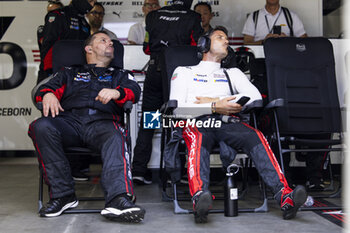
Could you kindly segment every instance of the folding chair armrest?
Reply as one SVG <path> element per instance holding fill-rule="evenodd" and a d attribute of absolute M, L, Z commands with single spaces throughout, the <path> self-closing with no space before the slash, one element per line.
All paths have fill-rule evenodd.
<path fill-rule="evenodd" d="M 280 98 L 279 99 L 275 99 L 270 102 L 266 105 L 264 109 L 267 110 L 280 107 L 284 106 L 284 99 Z"/>
<path fill-rule="evenodd" d="M 41 111 L 43 107 L 42 108 L 42 104 L 41 102 L 37 103 L 35 99 L 35 95 L 40 86 L 46 83 L 51 79 L 53 78 L 53 75 L 50 75 L 50 76 L 46 78 L 40 82 L 32 89 L 31 94 L 31 98 L 34 105 L 37 109 Z"/>
<path fill-rule="evenodd" d="M 261 100 L 256 100 L 254 101 L 248 105 L 246 105 L 243 111 L 243 113 L 247 113 L 257 109 L 259 109 L 263 107 L 263 101 Z"/>
<path fill-rule="evenodd" d="M 132 112 L 133 105 L 132 101 L 128 101 L 124 103 L 123 108 L 125 113 L 130 114 L 131 110 Z"/>
<path fill-rule="evenodd" d="M 160 112 L 165 113 L 172 113 L 177 107 L 177 100 L 170 100 L 168 101 L 161 106 Z"/>

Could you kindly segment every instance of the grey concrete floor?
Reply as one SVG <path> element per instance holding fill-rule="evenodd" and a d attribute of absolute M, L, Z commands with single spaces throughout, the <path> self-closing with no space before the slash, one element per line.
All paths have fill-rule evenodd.
<path fill-rule="evenodd" d="M 38 168 L 34 158 L 21 159 L 11 158 L 0 158 L 0 233 L 27 232 L 44 233 L 48 232 L 57 233 L 80 232 L 84 233 L 95 232 L 131 232 L 135 233 L 178 232 L 194 233 L 213 232 L 223 233 L 230 232 L 259 232 L 263 233 L 280 232 L 296 232 L 300 233 L 323 232 L 331 233 L 341 232 L 342 228 L 310 211 L 300 211 L 295 219 L 287 221 L 282 219 L 280 210 L 274 200 L 269 200 L 269 213 L 241 213 L 236 217 L 229 218 L 221 214 L 209 214 L 209 223 L 199 225 L 194 223 L 193 215 L 174 215 L 172 207 L 172 202 L 161 202 L 161 190 L 157 184 L 145 186 L 136 186 L 137 203 L 147 210 L 143 223 L 135 224 L 117 223 L 106 220 L 99 214 L 64 214 L 55 218 L 40 218 L 37 214 L 38 174 Z M 101 193 L 99 185 L 77 183 L 76 187 L 78 195 L 83 192 L 85 196 Z M 96 207 L 103 207 L 103 202 L 85 203 L 80 202 L 80 207 L 86 205 Z M 240 201 L 240 205 L 251 205 L 253 201 L 249 197 L 245 200 Z M 332 201 L 340 203 L 340 198 Z M 219 200 L 215 205 L 222 205 Z"/>

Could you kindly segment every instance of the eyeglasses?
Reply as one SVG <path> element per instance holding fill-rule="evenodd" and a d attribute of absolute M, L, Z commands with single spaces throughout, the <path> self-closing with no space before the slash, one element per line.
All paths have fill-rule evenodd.
<path fill-rule="evenodd" d="M 159 7 L 159 4 L 155 3 L 151 4 L 152 3 L 145 3 L 144 6 L 150 8 L 155 8 Z"/>
<path fill-rule="evenodd" d="M 103 16 L 106 14 L 104 12 L 92 11 L 89 13 L 95 16 Z"/>

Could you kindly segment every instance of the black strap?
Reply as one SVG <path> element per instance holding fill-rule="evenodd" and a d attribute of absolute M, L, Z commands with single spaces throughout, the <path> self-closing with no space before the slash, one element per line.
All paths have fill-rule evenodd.
<path fill-rule="evenodd" d="M 293 25 L 293 20 L 290 13 L 289 9 L 285 7 L 281 7 L 281 9 L 282 9 L 286 19 L 288 26 L 290 30 L 290 36 L 292 37 L 294 36 Z M 258 19 L 259 14 L 259 10 L 253 12 L 253 19 L 255 26 L 255 30 L 256 30 Z"/>
<path fill-rule="evenodd" d="M 292 37 L 294 36 L 293 25 L 293 20 L 290 13 L 289 9 L 285 7 L 281 7 L 285 16 L 288 26 L 290 30 L 290 36 Z"/>
<path fill-rule="evenodd" d="M 223 69 L 223 71 L 228 81 L 229 86 L 231 94 L 234 95 L 234 94 L 231 81 L 230 82 L 230 78 L 226 70 L 227 69 Z"/>
<path fill-rule="evenodd" d="M 253 19 L 255 26 L 255 31 L 256 29 L 258 20 L 259 10 L 255 11 L 253 13 Z"/>

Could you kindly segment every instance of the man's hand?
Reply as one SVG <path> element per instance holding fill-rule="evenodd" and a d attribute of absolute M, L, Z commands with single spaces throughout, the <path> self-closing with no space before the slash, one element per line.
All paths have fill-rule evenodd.
<path fill-rule="evenodd" d="M 236 103 L 230 102 L 229 101 L 233 100 L 237 97 L 232 96 L 231 97 L 227 97 L 223 99 L 216 102 L 216 113 L 226 115 L 231 115 L 237 113 L 238 113 L 242 110 L 242 106 L 241 105 Z"/>
<path fill-rule="evenodd" d="M 265 40 L 271 37 L 276 38 L 282 37 L 286 37 L 286 34 L 282 32 L 281 34 L 270 34 L 272 33 L 267 34 L 264 40 Z"/>
<path fill-rule="evenodd" d="M 281 36 L 278 34 L 274 34 L 270 33 L 268 34 L 267 34 L 264 40 L 268 39 L 269 38 L 277 38 Z"/>
<path fill-rule="evenodd" d="M 279 36 L 280 37 L 287 37 L 287 35 L 286 34 L 282 32 Z"/>
<path fill-rule="evenodd" d="M 107 104 L 111 99 L 115 100 L 119 98 L 120 96 L 120 92 L 118 90 L 114 89 L 107 88 L 103 88 L 98 94 L 95 100 L 98 101 L 102 102 L 103 104 Z"/>
<path fill-rule="evenodd" d="M 216 97 L 218 98 L 204 97 L 200 96 L 195 98 L 198 99 L 193 103 L 197 104 L 201 104 L 215 102 L 220 100 L 220 98 Z"/>
<path fill-rule="evenodd" d="M 43 113 L 44 117 L 47 117 L 49 115 L 49 111 L 51 112 L 51 116 L 54 118 L 55 116 L 59 114 L 59 111 L 64 111 L 64 110 L 61 106 L 59 101 L 55 95 L 53 93 L 49 92 L 44 95 L 42 103 L 43 105 Z"/>

